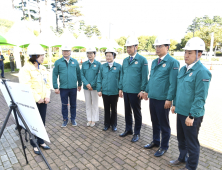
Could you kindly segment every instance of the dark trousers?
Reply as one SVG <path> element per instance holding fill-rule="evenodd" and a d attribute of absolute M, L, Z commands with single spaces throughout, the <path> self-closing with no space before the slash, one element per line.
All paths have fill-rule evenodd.
<path fill-rule="evenodd" d="M 200 149 L 199 141 L 198 139 L 199 129 L 201 125 L 203 118 L 203 116 L 194 119 L 193 126 L 186 126 L 185 121 L 187 117 L 179 114 L 177 114 L 177 132 L 178 146 L 180 154 L 178 160 L 182 162 L 186 162 L 186 168 L 190 170 L 196 170 L 198 165 Z M 188 156 L 189 154 L 189 158 Z"/>
<path fill-rule="evenodd" d="M 103 93 L 102 98 L 103 96 L 104 110 L 104 125 L 108 127 L 113 126 L 111 127 L 116 127 L 117 125 L 117 104 L 119 95 L 109 95 L 111 96 L 105 95 Z M 110 114 L 110 110 L 111 108 L 111 112 Z"/>
<path fill-rule="evenodd" d="M 63 120 L 68 120 L 68 99 L 69 97 L 70 104 L 71 120 L 75 120 L 76 116 L 76 104 L 77 92 L 77 88 L 72 88 L 74 89 L 60 89 L 60 94 L 62 105 L 62 110 Z"/>
<path fill-rule="evenodd" d="M 40 104 L 36 103 L 37 105 L 37 107 L 39 111 L 41 117 L 44 125 L 45 125 L 46 112 L 47 108 L 47 104 L 42 103 Z M 37 143 L 38 145 L 43 144 L 44 144 L 44 140 L 38 137 L 36 137 L 37 139 Z M 34 147 L 36 147 L 34 143 L 33 143 L 31 139 L 30 144 Z"/>
<path fill-rule="evenodd" d="M 136 135 L 140 134 L 140 132 L 142 124 L 141 106 L 141 99 L 137 96 L 138 94 L 131 93 L 127 93 L 123 92 L 124 96 L 125 114 L 125 118 L 126 126 L 125 130 L 127 131 L 131 131 L 132 129 L 133 120 L 132 117 L 132 111 L 133 109 L 135 123 L 134 132 L 135 136 Z"/>
<path fill-rule="evenodd" d="M 171 130 L 169 122 L 169 113 L 170 109 L 164 109 L 165 101 L 166 100 L 162 100 L 150 99 L 149 102 L 150 112 L 152 124 L 153 132 L 153 142 L 158 145 L 160 145 L 162 149 L 166 149 L 166 151 L 169 147 L 169 141 L 171 133 Z M 160 133 L 162 137 L 161 143 L 160 140 Z"/>
<path fill-rule="evenodd" d="M 4 64 L 2 64 L 1 66 L 0 64 L 1 73 L 1 77 L 4 77 Z"/>
<path fill-rule="evenodd" d="M 14 61 L 12 62 L 10 62 L 11 71 L 14 71 Z"/>

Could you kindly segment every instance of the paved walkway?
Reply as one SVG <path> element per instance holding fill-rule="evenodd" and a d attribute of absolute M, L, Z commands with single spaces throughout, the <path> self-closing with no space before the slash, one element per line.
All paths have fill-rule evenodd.
<path fill-rule="evenodd" d="M 172 130 L 172 135 L 170 141 L 170 147 L 168 151 L 164 156 L 157 158 L 153 156 L 157 148 L 149 150 L 144 150 L 143 146 L 152 140 L 152 131 L 148 108 L 148 102 L 142 101 L 143 125 L 141 131 L 141 139 L 136 143 L 130 143 L 132 136 L 128 136 L 124 138 L 120 138 L 118 134 L 124 131 L 125 127 L 123 103 L 123 99 L 120 99 L 118 105 L 118 131 L 113 133 L 110 129 L 106 132 L 102 132 L 103 124 L 103 108 L 100 107 L 100 121 L 93 127 L 86 127 L 85 103 L 82 92 L 78 93 L 77 110 L 77 127 L 73 127 L 69 124 L 66 128 L 61 128 L 62 119 L 61 112 L 60 96 L 52 93 L 51 98 L 51 102 L 48 106 L 46 122 L 46 128 L 51 142 L 50 146 L 51 150 L 43 151 L 45 156 L 53 170 L 61 169 L 59 170 L 98 169 L 108 169 L 112 170 L 121 169 L 129 170 L 134 169 L 154 169 L 158 170 L 179 169 L 183 166 L 175 167 L 168 166 L 169 161 L 178 157 L 178 152 L 176 135 L 176 128 L 175 115 L 170 115 L 170 119 Z M 220 76 L 221 70 L 219 73 L 217 69 L 212 71 L 214 79 L 212 81 L 206 108 L 206 114 L 200 132 L 201 154 L 198 169 L 203 170 L 208 169 L 213 170 L 222 169 L 222 125 L 221 110 L 220 106 L 222 102 L 222 91 L 221 89 L 222 81 L 215 79 Z M 48 169 L 41 156 L 35 155 L 30 144 L 24 141 L 27 146 L 26 152 L 29 162 L 27 166 L 22 150 L 20 140 L 18 136 L 18 132 L 14 130 L 14 120 L 11 116 L 0 142 L 0 170 L 7 169 L 13 169 L 17 170 L 21 169 L 28 170 L 33 169 L 37 170 Z M 0 91 L 0 128 L 7 114 L 8 108 Z M 18 83 L 17 77 L 7 73 L 6 77 Z M 100 99 L 100 106 L 102 105 L 102 99 Z"/>

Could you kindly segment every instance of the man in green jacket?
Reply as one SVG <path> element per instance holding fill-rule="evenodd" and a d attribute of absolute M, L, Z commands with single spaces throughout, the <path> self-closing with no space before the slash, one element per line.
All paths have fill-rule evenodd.
<path fill-rule="evenodd" d="M 63 56 L 62 58 L 57 60 L 55 63 L 53 71 L 53 88 L 55 89 L 55 93 L 58 94 L 60 93 L 62 105 L 62 107 L 63 123 L 61 127 L 66 127 L 68 123 L 68 97 L 70 100 L 71 121 L 72 126 L 77 126 L 77 124 L 75 120 L 76 116 L 76 108 L 77 88 L 77 80 L 78 82 L 78 92 L 79 90 L 80 92 L 82 83 L 81 80 L 80 68 L 77 60 L 71 58 L 71 46 L 69 45 L 64 44 L 63 46 L 62 44 L 62 52 Z M 57 81 L 58 77 L 59 75 L 59 87 Z"/>
<path fill-rule="evenodd" d="M 143 99 L 143 95 L 148 81 L 148 63 L 145 57 L 142 56 L 137 53 L 138 45 L 139 43 L 137 38 L 135 37 L 129 37 L 126 42 L 125 46 L 127 47 L 127 52 L 129 55 L 129 57 L 125 58 L 122 65 L 122 68 L 120 84 L 119 96 L 121 97 L 124 96 L 125 112 L 125 121 L 126 125 L 125 130 L 121 135 L 120 133 L 120 137 L 124 137 L 128 135 L 132 135 L 133 134 L 132 125 L 133 122 L 132 117 L 132 110 L 133 110 L 135 122 L 134 133 L 134 135 L 131 141 L 132 142 L 136 142 L 139 140 L 140 136 L 140 132 L 142 124 L 141 105 L 141 100 Z"/>
<path fill-rule="evenodd" d="M 178 72 L 179 66 L 179 62 L 168 54 L 170 43 L 170 39 L 162 37 L 157 37 L 155 41 L 154 45 L 156 49 L 156 53 L 159 57 L 152 62 L 150 78 L 146 88 L 145 99 L 148 100 L 148 94 L 150 99 L 149 101 L 149 105 L 152 124 L 153 132 L 153 141 L 150 143 L 144 146 L 144 148 L 149 149 L 155 147 L 160 147 L 153 156 L 159 157 L 163 155 L 168 149 L 171 132 L 169 121 L 169 113 L 171 105 L 176 93 L 176 83 Z M 160 134 L 162 138 L 160 142 Z"/>
<path fill-rule="evenodd" d="M 184 49 L 185 50 L 185 54 L 184 58 L 187 65 L 182 67 L 178 75 L 177 82 L 177 86 L 176 97 L 174 101 L 172 109 L 171 108 L 172 113 L 177 113 L 177 132 L 178 146 L 180 154 L 177 160 L 170 161 L 171 166 L 176 166 L 181 164 L 186 163 L 186 166 L 180 170 L 196 170 L 198 165 L 200 149 L 198 138 L 199 129 L 201 125 L 205 111 L 204 105 L 208 94 L 209 85 L 211 80 L 211 73 L 199 60 L 202 54 L 205 49 L 205 44 L 203 40 L 198 37 L 194 37 L 188 41 Z"/>

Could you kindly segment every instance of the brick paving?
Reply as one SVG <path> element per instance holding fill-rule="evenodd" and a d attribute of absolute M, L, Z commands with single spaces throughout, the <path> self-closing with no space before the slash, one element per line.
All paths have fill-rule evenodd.
<path fill-rule="evenodd" d="M 170 146 L 166 154 L 159 158 L 153 156 L 157 148 L 149 150 L 143 149 L 143 146 L 152 140 L 152 131 L 148 109 L 148 102 L 142 101 L 143 123 L 141 131 L 141 139 L 136 143 L 130 143 L 132 136 L 128 136 L 124 138 L 120 138 L 118 134 L 124 131 L 125 127 L 123 103 L 123 99 L 119 99 L 118 110 L 118 131 L 113 133 L 110 129 L 106 132 L 102 131 L 103 125 L 103 108 L 100 107 L 100 121 L 96 123 L 96 127 L 86 127 L 85 103 L 83 99 L 83 93 L 78 93 L 77 110 L 77 116 L 76 120 L 79 126 L 74 127 L 70 124 L 65 128 L 60 127 L 62 122 L 60 96 L 52 93 L 51 98 L 51 102 L 48 106 L 46 122 L 46 128 L 51 142 L 49 145 L 52 150 L 42 151 L 53 170 L 72 170 L 99 169 L 103 170 L 107 169 L 111 170 L 122 169 L 126 170 L 137 169 L 158 170 L 179 169 L 184 166 L 174 167 L 168 165 L 169 161 L 178 157 L 178 149 L 177 147 L 175 115 L 170 115 L 170 119 L 172 131 L 172 135 L 170 141 Z M 206 107 L 206 113 L 200 132 L 200 137 L 201 151 L 198 169 L 203 170 L 208 169 L 213 170 L 222 169 L 222 127 L 221 123 L 222 119 L 220 115 L 222 110 L 220 107 L 222 101 L 221 90 L 222 81 L 216 81 L 215 78 L 212 82 Z M 0 170 L 22 169 L 27 170 L 39 170 L 48 169 L 41 156 L 35 155 L 32 148 L 28 142 L 23 141 L 27 147 L 26 151 L 29 162 L 27 166 L 23 153 L 18 133 L 15 129 L 14 120 L 11 116 L 0 142 Z M 0 91 L 0 128 L 7 114 L 8 108 Z M 15 82 L 18 82 L 17 77 L 7 73 L 5 76 Z M 213 69 L 213 77 L 217 78 L 221 74 Z M 100 106 L 102 102 L 100 98 Z M 24 130 L 23 137 L 24 139 Z"/>

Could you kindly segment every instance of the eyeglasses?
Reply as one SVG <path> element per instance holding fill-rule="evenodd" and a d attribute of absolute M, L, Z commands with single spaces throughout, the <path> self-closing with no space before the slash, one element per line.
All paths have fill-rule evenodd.
<path fill-rule="evenodd" d="M 164 45 L 155 45 L 154 47 L 155 49 L 160 48 L 164 47 L 162 46 Z"/>

